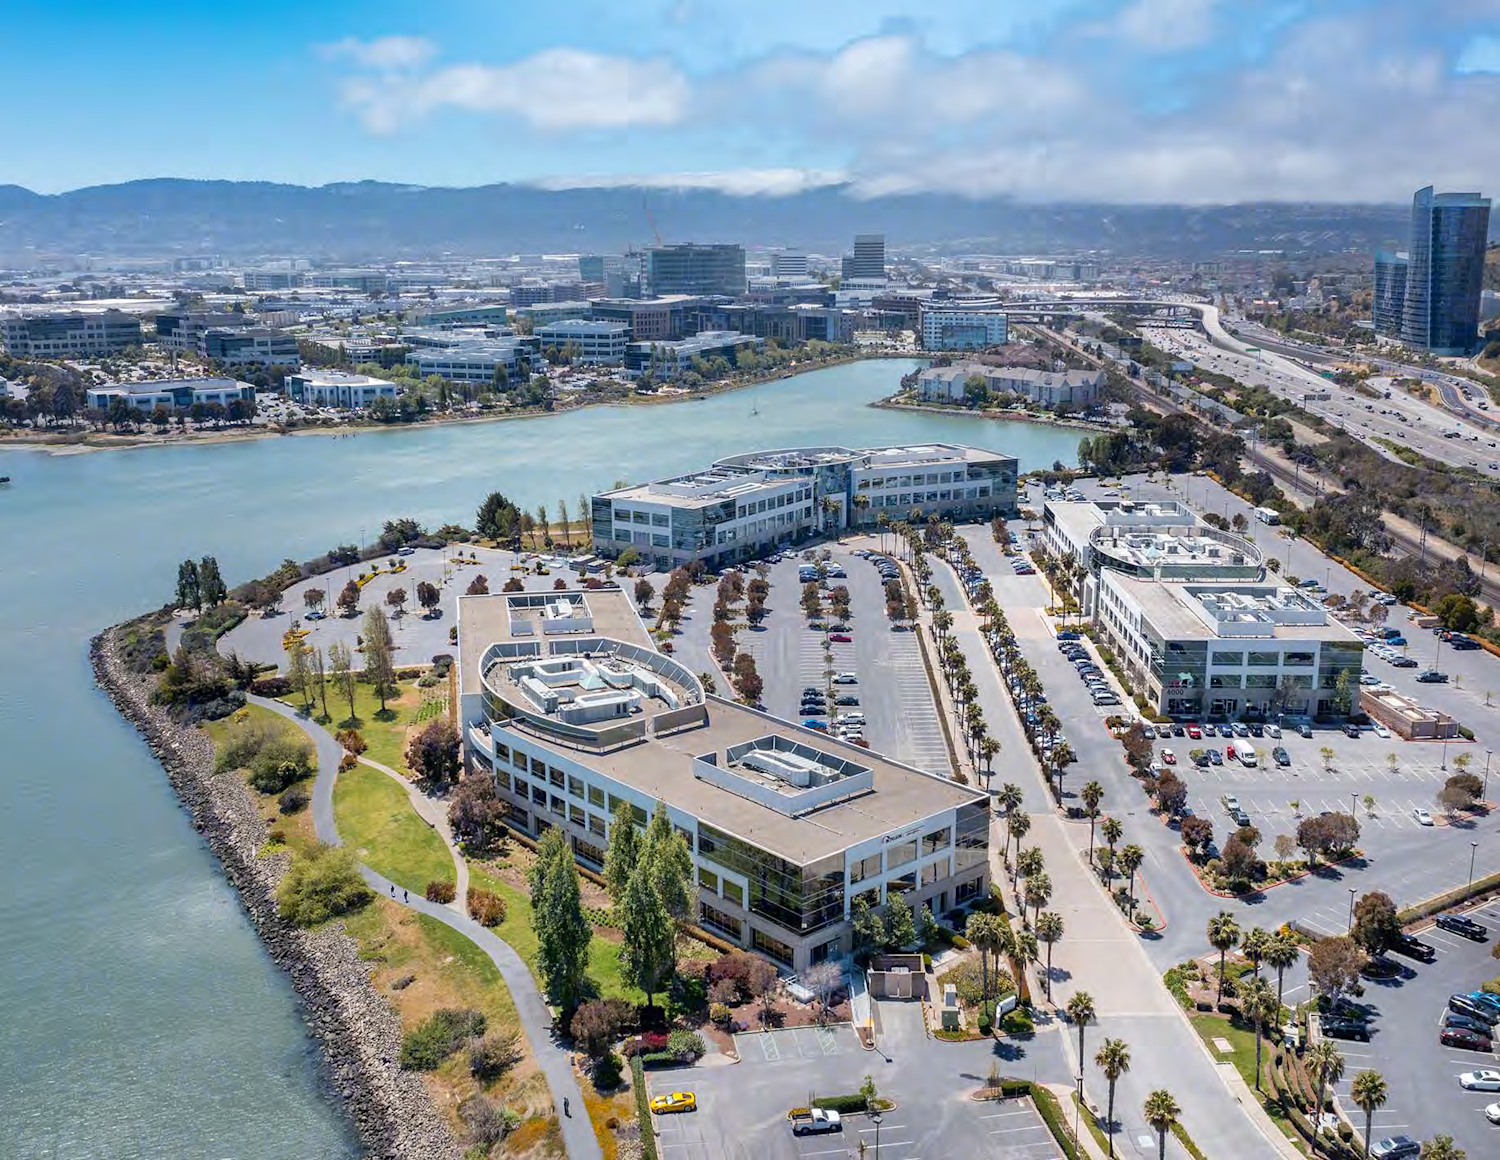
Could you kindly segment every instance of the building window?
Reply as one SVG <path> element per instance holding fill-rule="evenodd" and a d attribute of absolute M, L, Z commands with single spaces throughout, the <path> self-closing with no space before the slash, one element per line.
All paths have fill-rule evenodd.
<path fill-rule="evenodd" d="M 497 788 L 508 791 L 511 789 L 511 777 L 508 771 L 503 770 L 499 770 L 495 773 Z"/>
<path fill-rule="evenodd" d="M 951 838 L 950 831 L 946 826 L 924 835 L 921 840 L 921 854 L 926 856 L 947 848 L 950 844 Z"/>
<path fill-rule="evenodd" d="M 525 798 L 529 794 L 530 784 L 519 777 L 515 779 L 515 791 L 519 797 Z"/>
<path fill-rule="evenodd" d="M 593 814 L 588 814 L 588 828 L 591 834 L 601 837 L 605 837 L 607 832 L 605 820 L 600 816 Z"/>
<path fill-rule="evenodd" d="M 770 936 L 757 928 L 752 928 L 752 947 L 759 952 L 789 968 L 794 964 L 793 950 L 789 945 Z"/>
<path fill-rule="evenodd" d="M 569 806 L 569 819 L 572 824 L 582 827 L 586 825 L 586 815 L 584 810 L 580 806 L 571 804 Z"/>
<path fill-rule="evenodd" d="M 886 851 L 886 868 L 889 870 L 915 860 L 917 853 L 917 844 L 914 840 L 890 845 Z"/>
<path fill-rule="evenodd" d="M 562 770 L 555 768 L 550 768 L 549 773 L 550 781 L 552 785 L 560 788 L 564 786 L 565 782 L 565 777 Z"/>
<path fill-rule="evenodd" d="M 606 802 L 604 790 L 600 787 L 591 785 L 587 787 L 587 798 L 590 805 L 601 808 L 605 807 Z"/>
<path fill-rule="evenodd" d="M 552 795 L 550 801 L 550 809 L 552 813 L 561 816 L 565 815 L 566 804 L 563 798 L 556 795 Z"/>
<path fill-rule="evenodd" d="M 512 766 L 521 772 L 526 772 L 528 767 L 526 755 L 521 750 L 517 749 L 513 751 L 512 760 Z"/>
<path fill-rule="evenodd" d="M 849 883 L 856 883 L 869 878 L 877 877 L 881 871 L 881 856 L 878 852 L 853 863 L 849 870 Z"/>
<path fill-rule="evenodd" d="M 1276 667 L 1280 660 L 1280 651 L 1265 651 L 1251 651 L 1248 655 L 1248 666 L 1253 667 Z"/>
<path fill-rule="evenodd" d="M 1209 684 L 1211 688 L 1237 689 L 1242 687 L 1242 677 L 1238 674 L 1212 674 L 1209 679 Z"/>
<path fill-rule="evenodd" d="M 920 884 L 923 888 L 930 886 L 942 878 L 948 877 L 951 871 L 951 859 L 941 859 L 924 867 L 921 872 Z"/>
<path fill-rule="evenodd" d="M 971 881 L 961 884 L 955 890 L 954 895 L 955 905 L 962 905 L 979 897 L 982 887 L 982 879 L 977 878 Z"/>
<path fill-rule="evenodd" d="M 530 771 L 533 776 L 545 780 L 546 776 L 546 767 L 545 762 L 536 757 L 532 757 L 530 763 Z"/>
<path fill-rule="evenodd" d="M 888 899 L 896 894 L 905 894 L 915 890 L 917 883 L 917 873 L 913 871 L 890 880 L 887 885 L 886 895 Z"/>
<path fill-rule="evenodd" d="M 1212 657 L 1212 664 L 1216 666 L 1233 666 L 1237 667 L 1242 665 L 1244 654 L 1240 651 L 1233 652 L 1213 652 Z"/>
<path fill-rule="evenodd" d="M 698 870 L 698 880 L 700 885 L 705 888 L 716 894 L 718 893 L 718 876 L 705 868 L 700 867 Z"/>
<path fill-rule="evenodd" d="M 531 797 L 533 802 L 540 805 L 545 805 L 547 799 L 547 795 L 543 786 L 537 785 L 531 786 Z"/>
<path fill-rule="evenodd" d="M 744 894 L 742 888 L 739 884 L 723 878 L 721 891 L 724 898 L 740 906 L 744 906 Z"/>
<path fill-rule="evenodd" d="M 741 921 L 711 906 L 705 904 L 700 907 L 700 919 L 706 927 L 727 935 L 738 942 L 742 937 L 743 925 Z"/>
<path fill-rule="evenodd" d="M 495 756 L 498 761 L 509 761 L 510 757 L 510 752 L 509 747 L 503 744 L 495 743 L 494 748 Z"/>
<path fill-rule="evenodd" d="M 581 778 L 573 775 L 568 775 L 567 781 L 568 793 L 570 796 L 582 799 L 584 795 L 584 786 Z"/>

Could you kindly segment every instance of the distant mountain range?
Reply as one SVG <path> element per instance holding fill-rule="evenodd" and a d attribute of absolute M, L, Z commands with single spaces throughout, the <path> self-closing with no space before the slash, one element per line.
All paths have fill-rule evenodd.
<path fill-rule="evenodd" d="M 1204 207 L 1021 202 L 930 194 L 859 199 L 839 185 L 778 197 L 624 187 L 551 190 L 523 185 L 440 188 L 366 182 L 307 187 L 269 183 L 154 179 L 41 195 L 16 185 L 0 186 L 0 264 L 23 268 L 74 255 L 125 256 L 219 254 L 234 260 L 286 253 L 339 262 L 452 255 L 497 256 L 520 252 L 615 252 L 652 243 L 652 221 L 667 241 L 737 241 L 838 253 L 850 247 L 855 232 L 885 232 L 893 249 L 1030 254 L 1105 251 L 1117 256 L 1218 257 L 1240 250 L 1286 250 L 1289 255 L 1373 249 L 1404 244 L 1410 212 L 1405 205 L 1255 204 Z"/>

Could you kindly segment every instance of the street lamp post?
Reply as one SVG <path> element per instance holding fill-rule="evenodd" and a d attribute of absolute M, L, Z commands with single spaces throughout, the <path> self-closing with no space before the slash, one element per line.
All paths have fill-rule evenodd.
<path fill-rule="evenodd" d="M 1472 883 L 1474 875 L 1475 859 L 1478 843 L 1477 841 L 1471 841 L 1471 858 L 1468 881 L 1467 887 L 1472 887 Z"/>
<path fill-rule="evenodd" d="M 878 1111 L 871 1114 L 870 1118 L 875 1127 L 875 1160 L 879 1160 L 880 1152 L 880 1126 L 882 1122 L 882 1116 Z"/>
<path fill-rule="evenodd" d="M 1357 792 L 1351 792 L 1351 817 L 1357 817 L 1357 804 L 1358 796 Z"/>
<path fill-rule="evenodd" d="M 1443 744 L 1441 765 L 1440 766 L 1441 770 L 1446 771 L 1447 767 L 1446 762 L 1446 754 L 1448 746 L 1448 740 L 1444 739 Z"/>
<path fill-rule="evenodd" d="M 1486 758 L 1481 795 L 1481 800 L 1487 800 L 1487 781 L 1492 753 L 1492 750 L 1486 750 Z"/>
<path fill-rule="evenodd" d="M 1349 887 L 1350 901 L 1348 927 L 1348 933 L 1352 934 L 1352 926 L 1354 914 L 1354 910 L 1356 889 L 1353 887 Z"/>

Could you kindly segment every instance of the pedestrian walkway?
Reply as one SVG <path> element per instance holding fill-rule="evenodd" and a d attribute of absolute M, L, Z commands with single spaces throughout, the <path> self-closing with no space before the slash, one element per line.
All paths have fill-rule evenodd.
<path fill-rule="evenodd" d="M 448 818 L 448 812 L 445 804 L 421 792 L 415 784 L 396 770 L 361 755 L 358 759 L 361 764 L 385 774 L 400 784 L 406 792 L 414 811 L 435 830 L 442 839 L 454 863 L 456 876 L 455 897 L 449 906 L 460 914 L 467 914 L 467 892 L 469 881 L 469 870 L 466 859 L 457 847 Z"/>
<path fill-rule="evenodd" d="M 568 1051 L 553 1034 L 552 1016 L 523 960 L 508 944 L 465 914 L 401 890 L 400 895 L 406 907 L 440 921 L 475 943 L 492 960 L 509 990 L 538 1066 L 546 1078 L 558 1118 L 566 1152 L 570 1160 L 603 1160 L 603 1154 L 590 1122 Z M 320 841 L 342 846 L 333 812 L 333 790 L 344 751 L 328 731 L 280 702 L 252 695 L 248 700 L 292 721 L 310 737 L 317 753 L 318 771 L 312 794 L 312 809 L 315 831 Z M 361 864 L 362 877 L 378 893 L 395 899 L 395 884 Z M 569 1118 L 561 1114 L 564 1100 L 578 1110 Z M 398 777 L 386 767 L 375 766 Z"/>

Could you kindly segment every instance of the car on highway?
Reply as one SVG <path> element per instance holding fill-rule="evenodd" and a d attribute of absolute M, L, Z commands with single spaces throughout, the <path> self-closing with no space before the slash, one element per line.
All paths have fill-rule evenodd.
<path fill-rule="evenodd" d="M 1493 1042 L 1491 1037 L 1461 1028 L 1451 1027 L 1442 1029 L 1440 1033 L 1440 1043 L 1444 1046 L 1455 1047 L 1467 1050 L 1489 1052 L 1493 1051 Z"/>
<path fill-rule="evenodd" d="M 1466 1090 L 1492 1092 L 1500 1092 L 1500 1072 L 1492 1069 L 1481 1069 L 1464 1073 L 1459 1076 L 1459 1081 L 1462 1088 Z"/>
<path fill-rule="evenodd" d="M 1465 916 L 1450 914 L 1445 914 L 1438 917 L 1436 924 L 1439 928 L 1457 934 L 1475 941 L 1486 941 L 1489 933 L 1485 926 Z"/>
<path fill-rule="evenodd" d="M 1286 749 L 1281 746 L 1277 746 L 1272 749 L 1271 755 L 1273 760 L 1278 766 L 1287 767 L 1291 765 L 1291 759 Z"/>
<path fill-rule="evenodd" d="M 1430 812 L 1425 807 L 1413 807 L 1411 812 L 1414 820 L 1421 826 L 1434 826 L 1434 820 Z"/>
<path fill-rule="evenodd" d="M 1370 1153 L 1372 1160 L 1405 1160 L 1420 1157 L 1422 1145 L 1407 1135 L 1397 1135 L 1376 1141 L 1371 1144 Z"/>
<path fill-rule="evenodd" d="M 655 1114 L 664 1114 L 695 1111 L 697 1107 L 696 1098 L 694 1092 L 673 1092 L 655 1097 L 650 1101 L 650 1111 Z"/>

